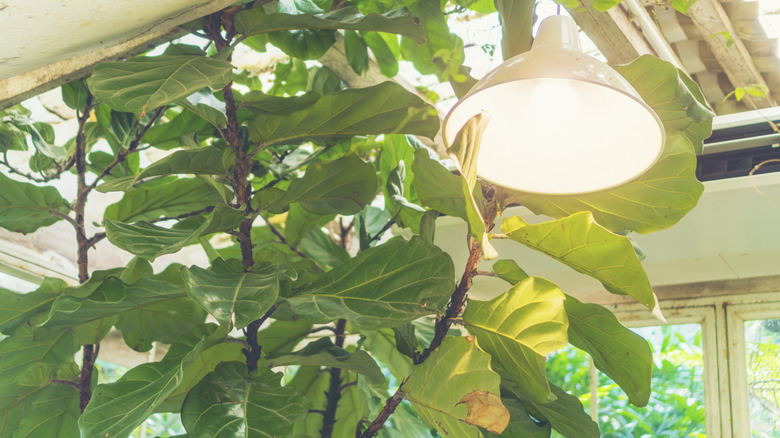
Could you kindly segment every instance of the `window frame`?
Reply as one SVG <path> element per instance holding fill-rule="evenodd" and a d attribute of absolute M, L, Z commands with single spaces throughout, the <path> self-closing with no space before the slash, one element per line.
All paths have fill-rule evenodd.
<path fill-rule="evenodd" d="M 744 322 L 750 320 L 773 319 L 780 318 L 780 280 L 772 288 L 756 287 L 762 292 L 750 292 L 750 282 L 741 281 L 733 282 L 718 282 L 720 287 L 709 289 L 689 284 L 693 297 L 682 296 L 673 298 L 668 295 L 659 300 L 659 306 L 666 319 L 665 323 L 653 317 L 649 310 L 640 304 L 625 301 L 610 304 L 604 299 L 597 300 L 610 309 L 627 328 L 696 323 L 701 325 L 702 335 L 703 373 L 705 392 L 706 433 L 708 437 L 728 438 L 739 437 L 751 437 L 747 384 L 747 366 Z M 704 293 L 698 293 L 698 289 L 704 289 Z M 686 286 L 682 285 L 673 287 L 677 289 Z"/>

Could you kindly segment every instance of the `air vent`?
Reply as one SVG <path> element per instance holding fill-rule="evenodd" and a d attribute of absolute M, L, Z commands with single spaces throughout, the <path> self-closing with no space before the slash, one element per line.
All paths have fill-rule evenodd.
<path fill-rule="evenodd" d="M 775 159 L 780 160 L 780 148 L 769 145 L 760 147 L 700 155 L 698 159 L 696 174 L 699 181 L 709 181 L 736 177 L 747 176 L 755 166 L 766 161 Z M 780 161 L 764 164 L 755 174 L 767 173 L 780 171 Z"/>

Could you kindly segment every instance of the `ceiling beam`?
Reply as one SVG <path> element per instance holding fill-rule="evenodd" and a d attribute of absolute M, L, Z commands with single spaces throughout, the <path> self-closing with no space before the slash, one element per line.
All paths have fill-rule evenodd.
<path fill-rule="evenodd" d="M 567 11 L 598 48 L 611 65 L 630 63 L 641 55 L 651 54 L 667 61 L 682 69 L 682 64 L 667 41 L 662 37 L 660 31 L 644 8 L 632 8 L 631 0 L 625 0 L 621 5 L 611 8 L 605 12 L 596 10 L 593 6 L 593 0 L 582 0 L 580 5 L 574 8 L 567 8 Z"/>
<path fill-rule="evenodd" d="M 736 32 L 721 4 L 714 0 L 697 0 L 689 10 L 689 16 L 701 34 L 703 40 L 709 47 L 722 67 L 731 84 L 736 88 L 754 85 L 768 87 L 755 65 L 750 54 Z M 756 108 L 763 108 L 776 106 L 776 102 L 770 96 L 762 97 L 748 95 L 743 99 Z M 729 46 L 724 35 L 729 35 L 733 43 Z"/>
<path fill-rule="evenodd" d="M 568 12 L 582 30 L 594 43 L 610 64 L 625 64 L 644 54 L 655 54 L 655 52 L 636 28 L 622 8 L 616 7 L 604 12 L 593 9 L 593 0 L 584 0 L 576 7 L 566 7 Z"/>

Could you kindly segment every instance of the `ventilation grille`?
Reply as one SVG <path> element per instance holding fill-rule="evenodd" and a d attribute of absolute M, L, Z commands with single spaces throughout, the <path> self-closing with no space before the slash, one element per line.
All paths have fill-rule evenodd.
<path fill-rule="evenodd" d="M 765 164 L 760 167 L 754 174 L 776 172 L 780 171 L 780 148 L 773 148 L 772 145 L 734 151 L 702 155 L 698 156 L 696 175 L 700 181 L 707 181 L 738 177 L 747 176 L 754 167 L 766 161 L 775 159 L 779 161 Z"/>
<path fill-rule="evenodd" d="M 780 160 L 780 147 L 777 147 L 778 135 L 769 123 L 765 122 L 756 123 L 715 130 L 710 138 L 705 139 L 705 153 L 697 157 L 696 177 L 701 181 L 708 181 L 747 176 L 755 166 L 770 160 Z M 763 164 L 754 174 L 780 172 L 780 161 Z M 723 151 L 713 153 L 719 149 Z M 706 151 L 709 147 L 710 153 Z"/>

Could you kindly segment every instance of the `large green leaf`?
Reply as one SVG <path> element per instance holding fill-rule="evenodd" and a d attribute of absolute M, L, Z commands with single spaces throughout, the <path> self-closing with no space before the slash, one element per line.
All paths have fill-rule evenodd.
<path fill-rule="evenodd" d="M 414 16 L 400 9 L 386 14 L 375 14 L 361 15 L 355 6 L 348 6 L 323 14 L 287 14 L 282 12 L 270 14 L 266 14 L 261 7 L 239 12 L 235 17 L 235 27 L 238 32 L 248 35 L 288 30 L 317 29 L 344 29 L 393 33 L 405 35 L 419 42 L 425 42 L 424 30 Z"/>
<path fill-rule="evenodd" d="M 122 334 L 126 344 L 137 351 L 147 351 L 151 349 L 153 342 L 172 343 L 182 334 L 187 332 L 197 325 L 203 323 L 206 318 L 207 313 L 188 297 L 183 297 L 151 303 L 120 313 L 118 317 L 115 326 Z M 180 293 L 183 282 L 180 272 L 182 265 L 174 263 L 152 278 L 177 289 Z M 129 276 L 127 269 L 120 278 L 126 282 L 131 282 L 135 283 L 149 276 L 139 272 L 137 276 Z M 146 260 L 137 257 L 134 261 L 141 261 L 148 264 Z"/>
<path fill-rule="evenodd" d="M 361 34 L 364 41 L 373 54 L 376 60 L 382 74 L 389 78 L 395 77 L 399 71 L 399 66 L 397 56 L 393 51 L 387 41 L 391 38 L 396 39 L 395 46 L 398 46 L 396 35 L 390 35 L 384 36 L 378 32 L 366 31 Z"/>
<path fill-rule="evenodd" d="M 579 399 L 567 393 L 557 386 L 550 384 L 555 400 L 547 403 L 537 403 L 528 399 L 517 389 L 516 382 L 502 380 L 502 388 L 506 388 L 516 397 L 523 408 L 536 419 L 549 422 L 552 428 L 567 438 L 600 438 L 598 426 L 585 411 Z"/>
<path fill-rule="evenodd" d="M 188 295 L 215 318 L 222 326 L 239 329 L 243 328 L 253 321 L 261 317 L 275 302 L 279 294 L 279 283 L 278 274 L 275 266 L 261 271 L 245 272 L 234 269 L 220 259 L 216 259 L 212 268 L 208 270 L 195 266 L 188 268 L 183 268 L 182 272 L 185 282 Z"/>
<path fill-rule="evenodd" d="M 200 351 L 219 341 L 226 333 L 217 330 L 216 325 L 203 325 L 182 336 L 173 343 L 163 359 L 159 362 L 142 364 L 130 370 L 114 383 L 102 384 L 95 387 L 89 404 L 79 419 L 82 436 L 96 437 L 111 436 L 126 436 L 149 416 L 176 388 L 182 380 L 184 367 L 196 359 Z"/>
<path fill-rule="evenodd" d="M 310 229 L 315 228 L 320 228 L 335 218 L 335 214 L 316 215 L 307 211 L 298 203 L 295 203 L 290 206 L 285 220 L 284 233 L 288 244 L 297 247 Z"/>
<path fill-rule="evenodd" d="M 709 108 L 703 95 L 696 84 L 672 64 L 650 55 L 643 55 L 627 65 L 615 66 L 616 70 L 629 81 L 640 94 L 645 102 L 650 105 L 663 122 L 665 129 L 681 132 L 688 136 L 697 152 L 701 152 L 702 141 L 711 135 L 711 130 L 713 113 Z"/>
<path fill-rule="evenodd" d="M 637 334 L 623 326 L 609 310 L 596 304 L 584 303 L 568 295 L 564 304 L 569 320 L 569 343 L 589 353 L 593 359 L 595 366 L 615 381 L 628 394 L 630 403 L 641 407 L 647 405 L 650 394 L 653 363 L 652 352 L 647 341 Z"/>
<path fill-rule="evenodd" d="M 72 436 L 77 429 L 75 422 L 79 413 L 78 392 L 70 386 L 50 384 L 50 379 L 54 378 L 73 381 L 77 380 L 78 368 L 72 359 L 80 346 L 76 341 L 73 331 L 68 330 L 46 336 L 34 335 L 34 327 L 44 320 L 52 302 L 50 296 L 62 290 L 64 283 L 58 280 L 48 279 L 27 299 L 18 300 L 8 296 L 10 307 L 2 313 L 4 329 L 10 335 L 0 339 L 0 436 L 48 436 L 65 438 Z M 18 317 L 7 317 L 14 310 L 18 311 Z"/>
<path fill-rule="evenodd" d="M 161 303 L 172 304 L 182 298 L 186 298 L 186 291 L 182 285 L 153 278 L 142 278 L 135 282 L 129 284 L 116 277 L 109 277 L 90 295 L 85 298 L 77 298 L 66 295 L 60 296 L 51 307 L 48 318 L 36 331 L 36 335 L 45 335 L 54 334 L 75 326 L 141 309 Z"/>
<path fill-rule="evenodd" d="M 399 381 L 408 377 L 412 370 L 412 359 L 398 350 L 394 334 L 391 329 L 383 329 L 367 333 L 363 345 L 372 355 L 378 361 Z"/>
<path fill-rule="evenodd" d="M 441 213 L 468 221 L 467 204 L 463 191 L 464 180 L 450 171 L 431 157 L 427 149 L 415 150 L 413 166 L 414 180 L 413 184 L 422 204 Z"/>
<path fill-rule="evenodd" d="M 70 386 L 50 383 L 51 378 L 73 381 L 78 379 L 78 367 L 71 361 L 69 366 L 55 368 L 42 364 L 32 364 L 14 383 L 4 380 L 0 388 L 0 436 L 8 437 L 29 438 L 47 437 L 56 438 L 67 438 L 78 436 L 77 418 L 80 414 L 78 390 Z"/>
<path fill-rule="evenodd" d="M 608 291 L 617 294 L 630 295 L 655 312 L 660 312 L 657 307 L 657 300 L 644 270 L 629 239 L 606 230 L 595 222 L 590 212 L 580 212 L 565 218 L 529 226 L 520 216 L 510 217 L 504 220 L 501 228 L 508 238 L 519 242 L 535 250 L 542 252 L 582 273 L 593 277 L 601 282 Z"/>
<path fill-rule="evenodd" d="M 437 74 L 441 80 L 447 80 L 451 76 L 457 73 L 465 58 L 463 43 L 460 37 L 450 32 L 442 7 L 434 1 L 422 0 L 412 0 L 405 3 L 408 8 L 419 20 L 425 31 L 426 40 L 423 44 L 406 37 L 401 38 L 401 51 L 403 59 L 412 61 L 416 69 L 423 74 Z"/>
<path fill-rule="evenodd" d="M 353 71 L 357 74 L 362 76 L 368 69 L 369 65 L 368 47 L 367 46 L 360 35 L 355 31 L 349 30 L 345 32 L 344 39 L 345 46 L 344 49 L 347 60 Z"/>
<path fill-rule="evenodd" d="M 289 385 L 300 392 L 305 396 L 309 409 L 324 409 L 326 402 L 325 395 L 329 386 L 329 373 L 321 372 L 321 367 L 307 366 L 299 367 Z M 293 434 L 294 437 L 314 437 L 318 436 L 323 423 L 321 415 L 309 415 L 294 425 Z M 341 411 L 341 409 L 337 409 L 337 416 Z"/>
<path fill-rule="evenodd" d="M 503 437 L 508 438 L 522 437 L 525 438 L 549 438 L 551 434 L 551 427 L 549 423 L 538 423 L 530 417 L 517 399 L 511 398 L 502 398 L 502 402 L 510 413 L 510 422 L 505 431 L 499 435 L 488 433 L 487 438 Z"/>
<path fill-rule="evenodd" d="M 530 277 L 515 285 L 506 292 L 489 301 L 469 300 L 467 308 L 463 315 L 468 330 L 476 335 L 481 348 L 490 353 L 496 363 L 538 401 L 542 403 L 551 399 L 544 368 L 544 357 L 558 348 L 566 344 L 568 324 L 563 304 L 565 297 L 562 291 L 554 283 L 539 277 Z"/>
<path fill-rule="evenodd" d="M 182 421 L 191 438 L 204 437 L 214 438 L 221 437 L 267 437 L 271 438 L 289 435 L 295 422 L 306 416 L 307 412 L 303 396 L 293 388 L 282 387 L 279 381 L 282 375 L 261 367 L 258 371 L 250 375 L 247 371 L 246 365 L 240 362 L 226 362 L 220 364 L 189 392 L 182 407 Z"/>
<path fill-rule="evenodd" d="M 0 332 L 7 334 L 11 334 L 14 329 L 37 313 L 48 310 L 51 305 L 54 301 L 62 292 L 65 288 L 66 284 L 63 280 L 54 278 L 45 278 L 42 284 L 35 291 L 27 293 L 19 293 L 0 288 Z"/>
<path fill-rule="evenodd" d="M 515 192 L 499 189 L 497 193 L 505 204 L 517 203 L 527 207 L 535 213 L 560 218 L 581 211 L 591 211 L 599 224 L 612 231 L 621 232 L 628 230 L 647 233 L 667 228 L 676 223 L 696 205 L 704 187 L 695 177 L 696 163 L 695 151 L 701 149 L 703 139 L 710 136 L 712 115 L 707 113 L 705 101 L 698 87 L 670 64 L 652 57 L 642 57 L 633 63 L 621 68 L 637 91 L 659 115 L 666 129 L 666 143 L 659 159 L 647 172 L 630 182 L 607 190 L 577 195 L 543 195 Z"/>
<path fill-rule="evenodd" d="M 261 115 L 250 124 L 250 132 L 252 139 L 265 145 L 296 142 L 306 139 L 327 138 L 344 138 L 359 135 L 372 135 L 390 133 L 404 133 L 425 136 L 431 138 L 437 133 L 439 126 L 436 110 L 421 99 L 394 82 L 385 82 L 371 87 L 356 89 L 350 89 L 323 96 L 309 107 L 284 116 L 268 115 Z"/>
<path fill-rule="evenodd" d="M 513 260 L 503 259 L 495 262 L 490 268 L 497 277 L 508 282 L 512 285 L 514 285 L 529 277 L 529 275 Z"/>
<path fill-rule="evenodd" d="M 189 178 L 183 179 L 172 176 L 157 180 L 129 189 L 119 202 L 109 205 L 104 212 L 104 220 L 114 220 L 122 222 L 132 222 L 144 220 L 153 220 L 164 216 L 171 217 L 190 212 L 196 211 L 222 203 L 222 196 L 211 184 L 198 178 Z"/>
<path fill-rule="evenodd" d="M 234 158 L 231 152 L 226 152 L 215 147 L 209 146 L 196 149 L 179 150 L 153 163 L 134 176 L 119 178 L 102 183 L 97 189 L 102 192 L 119 191 L 126 191 L 141 179 L 156 176 L 174 174 L 190 174 L 223 175 L 227 173 L 230 163 Z"/>
<path fill-rule="evenodd" d="M 206 87 L 221 88 L 230 82 L 233 65 L 228 61 L 199 55 L 175 54 L 169 49 L 162 55 L 152 57 L 144 56 L 117 62 L 104 62 L 94 67 L 92 75 L 87 81 L 89 89 L 92 93 L 114 110 L 139 114 L 144 114 L 158 107 L 172 103 Z"/>
<path fill-rule="evenodd" d="M 240 361 L 245 358 L 240 344 L 232 343 L 219 343 L 206 348 L 202 350 L 195 360 L 187 364 L 183 369 L 182 377 L 179 384 L 174 391 L 169 394 L 165 401 L 156 408 L 156 412 L 175 412 L 180 413 L 182 405 L 188 392 L 219 364 L 223 362 L 236 361 Z"/>
<path fill-rule="evenodd" d="M 224 204 L 220 204 L 207 216 L 198 216 L 180 221 L 170 228 L 165 228 L 143 221 L 131 224 L 110 220 L 106 222 L 106 231 L 107 237 L 112 244 L 131 253 L 149 260 L 153 260 L 161 255 L 174 253 L 186 246 L 196 243 L 200 237 L 213 233 L 235 228 L 243 218 L 243 214 L 241 210 L 234 209 Z"/>
<path fill-rule="evenodd" d="M 484 203 L 480 186 L 477 181 L 477 158 L 480 150 L 482 135 L 489 121 L 489 117 L 481 113 L 470 118 L 458 133 L 453 145 L 446 150 L 458 170 L 461 183 L 461 191 L 465 202 L 466 220 L 469 225 L 469 233 L 480 243 L 485 259 L 494 259 L 498 254 L 492 246 L 486 233 L 486 225 L 481 210 Z"/>
<path fill-rule="evenodd" d="M 249 107 L 257 115 L 263 114 L 284 115 L 305 109 L 317 101 L 322 96 L 317 92 L 308 92 L 304 94 L 294 96 L 282 97 L 264 93 L 258 90 L 252 90 L 242 96 L 241 101 Z"/>
<path fill-rule="evenodd" d="M 146 305 L 123 313 L 118 316 L 115 326 L 121 333 L 126 344 L 131 348 L 140 352 L 150 351 L 155 341 L 170 345 L 178 336 L 189 331 L 195 326 L 205 321 L 207 314 L 195 303 L 187 297 Z"/>
<path fill-rule="evenodd" d="M 39 228 L 51 225 L 62 219 L 49 212 L 54 211 L 64 214 L 68 213 L 68 203 L 59 193 L 56 188 L 47 186 L 37 186 L 29 183 L 19 182 L 9 178 L 5 174 L 0 173 L 0 218 L 0 226 L 9 230 L 25 234 L 33 232 Z"/>
<path fill-rule="evenodd" d="M 14 330 L 13 334 L 0 341 L 0 382 L 7 383 L 13 382 L 30 364 L 46 364 L 54 366 L 72 362 L 73 356 L 80 346 L 75 342 L 73 331 L 62 331 L 45 335 L 34 334 L 34 326 L 41 323 L 45 318 L 45 312 L 41 312 Z"/>
<path fill-rule="evenodd" d="M 177 115 L 165 114 L 169 120 L 164 123 L 157 123 L 146 131 L 142 138 L 143 143 L 152 145 L 156 148 L 166 150 L 173 149 L 181 147 L 184 136 L 194 136 L 207 135 L 211 134 L 213 130 L 207 121 L 190 111 L 185 110 Z"/>
<path fill-rule="evenodd" d="M 531 48 L 535 3 L 533 0 L 496 0 L 495 5 L 498 12 L 502 30 L 502 51 L 503 59 L 505 60 L 527 51 Z"/>
<path fill-rule="evenodd" d="M 313 214 L 343 214 L 347 215 L 356 214 L 374 199 L 377 191 L 377 178 L 374 166 L 363 161 L 355 155 L 351 155 L 329 162 L 316 162 L 309 165 L 303 177 L 294 179 L 286 193 L 265 208 L 273 208 L 299 201 L 302 207 Z"/>
<path fill-rule="evenodd" d="M 268 356 L 277 356 L 283 354 L 292 352 L 299 343 L 311 333 L 312 324 L 301 317 L 292 321 L 276 320 L 266 327 L 258 332 L 258 339 L 264 354 Z"/>
<path fill-rule="evenodd" d="M 327 270 L 328 269 L 342 264 L 351 258 L 349 252 L 337 243 L 334 240 L 328 233 L 318 229 L 310 229 L 300 242 L 299 249 L 307 255 L 319 266 Z"/>
<path fill-rule="evenodd" d="M 301 29 L 299 30 L 283 31 L 275 32 L 268 34 L 268 39 L 271 44 L 293 58 L 301 60 L 314 60 L 323 56 L 337 40 L 337 30 L 319 29 Z"/>
<path fill-rule="evenodd" d="M 427 425 L 436 429 L 441 435 L 462 438 L 483 436 L 475 424 L 485 427 L 489 424 L 494 424 L 493 431 L 501 433 L 509 420 L 509 414 L 501 403 L 499 395 L 500 378 L 490 367 L 491 356 L 480 350 L 475 343 L 464 338 L 447 337 L 437 349 L 422 364 L 415 366 L 411 375 L 401 388 L 419 416 Z M 492 398 L 497 409 L 486 415 L 474 418 L 469 415 L 470 407 L 463 402 L 468 396 L 486 392 Z"/>
<path fill-rule="evenodd" d="M 348 319 L 360 329 L 374 329 L 400 325 L 425 315 L 439 313 L 454 289 L 454 267 L 448 255 L 419 237 L 414 237 L 409 241 L 396 239 L 377 247 L 366 250 L 347 262 L 320 276 L 300 293 L 286 299 L 294 312 L 314 322 L 325 323 L 340 318 Z"/>
<path fill-rule="evenodd" d="M 293 353 L 276 356 L 269 359 L 273 366 L 300 365 L 309 365 L 331 367 L 353 371 L 365 375 L 371 383 L 385 383 L 385 378 L 381 370 L 372 357 L 363 351 L 350 352 L 333 344 L 330 338 L 322 338 L 309 344 L 302 349 Z"/>

